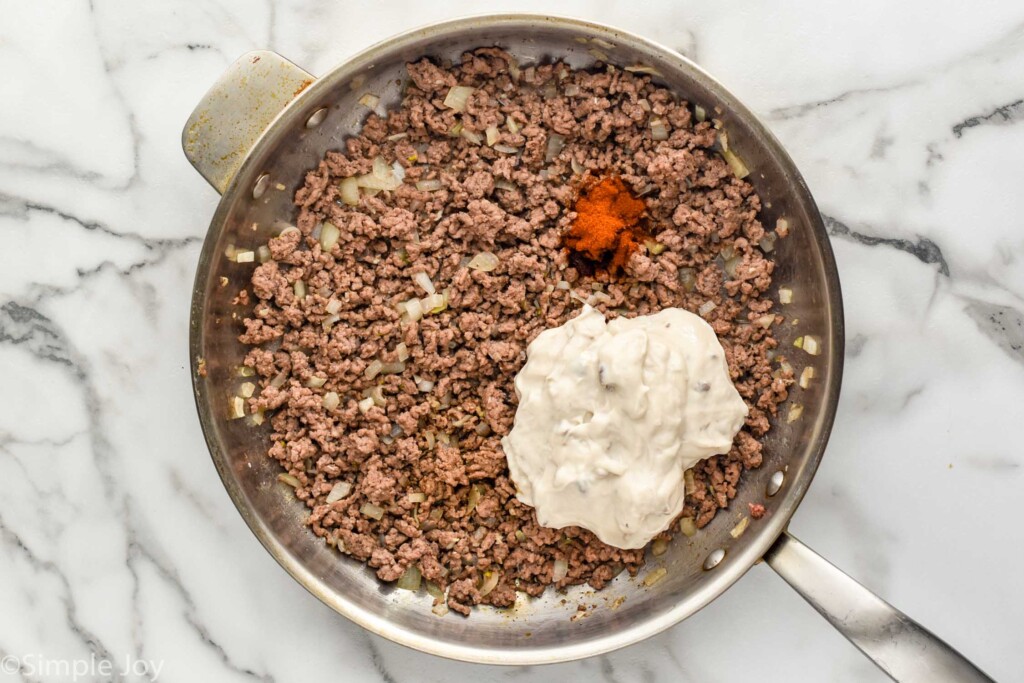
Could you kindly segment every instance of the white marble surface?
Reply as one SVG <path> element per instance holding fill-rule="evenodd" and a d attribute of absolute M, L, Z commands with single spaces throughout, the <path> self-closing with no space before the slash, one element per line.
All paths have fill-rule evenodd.
<path fill-rule="evenodd" d="M 317 74 L 379 38 L 417 24 L 487 9 L 549 11 L 552 2 L 209 0 L 171 3 L 122 0 L 4 2 L 0 34 L 0 377 L 0 482 L 0 680 L 69 680 L 60 663 L 112 661 L 109 677 L 95 663 L 84 680 L 116 679 L 126 660 L 164 681 L 566 681 L 880 681 L 880 674 L 763 565 L 759 566 L 712 606 L 665 634 L 610 656 L 572 664 L 520 670 L 454 664 L 369 637 L 308 595 L 261 549 L 231 505 L 206 454 L 190 395 L 186 343 L 188 301 L 198 250 L 218 197 L 186 162 L 179 147 L 179 130 L 198 98 L 227 64 L 245 50 L 272 47 Z M 1024 141 L 1024 5 L 1008 0 L 979 4 L 926 1 L 781 3 L 599 2 L 557 2 L 558 11 L 622 26 L 681 50 L 705 66 L 765 118 L 798 162 L 833 230 L 848 318 L 848 356 L 843 396 L 829 453 L 791 528 L 797 535 L 967 653 L 1000 681 L 1024 678 L 1023 451 L 1010 434 L 1024 421 L 1024 195 L 1021 189 Z M 18 660 L 35 674 L 7 674 Z"/>

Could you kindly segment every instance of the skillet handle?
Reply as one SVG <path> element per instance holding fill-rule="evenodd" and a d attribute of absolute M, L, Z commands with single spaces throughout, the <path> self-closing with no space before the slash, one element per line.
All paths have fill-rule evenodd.
<path fill-rule="evenodd" d="M 765 555 L 764 560 L 812 606 L 891 678 L 901 683 L 995 683 L 992 679 L 937 636 L 862 586 L 787 532 L 783 532 Z"/>
<path fill-rule="evenodd" d="M 219 193 L 223 194 L 255 143 L 281 111 L 314 80 L 313 76 L 275 52 L 261 50 L 247 53 L 230 65 L 199 103 L 188 120 L 182 134 L 182 145 L 186 156 L 195 168 Z"/>

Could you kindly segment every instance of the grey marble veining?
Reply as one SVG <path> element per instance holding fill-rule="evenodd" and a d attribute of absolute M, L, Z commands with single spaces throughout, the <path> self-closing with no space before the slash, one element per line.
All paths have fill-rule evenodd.
<path fill-rule="evenodd" d="M 0 666 L 19 661 L 25 674 L 0 669 L 0 680 L 70 681 L 58 663 L 108 661 L 113 668 L 78 680 L 245 681 L 335 680 L 394 683 L 462 680 L 542 683 L 581 679 L 623 683 L 662 681 L 880 681 L 884 678 L 765 567 L 759 566 L 703 612 L 645 643 L 592 660 L 549 667 L 502 669 L 452 663 L 413 652 L 366 634 L 308 596 L 267 556 L 233 509 L 209 460 L 192 407 L 186 346 L 188 302 L 197 254 L 218 197 L 185 161 L 179 146 L 180 128 L 200 96 L 226 65 L 247 49 L 273 48 L 316 74 L 398 30 L 467 13 L 500 10 L 551 11 L 551 3 L 282 0 L 140 3 L 121 0 L 7 2 L 0 30 L 4 106 L 0 107 L 0 364 L 5 389 L 0 404 Z M 556 11 L 610 23 L 648 36 L 695 58 L 762 116 L 796 159 L 826 216 L 841 271 L 848 325 L 848 354 L 843 396 L 828 454 L 791 530 L 838 565 L 962 649 L 999 680 L 1020 680 L 1024 669 L 1024 599 L 1017 587 L 1024 548 L 1020 519 L 1023 453 L 1011 435 L 1024 418 L 1024 194 L 1020 190 L 1024 132 L 1024 6 L 1006 1 L 978 5 L 940 2 L 701 3 L 655 0 L 646 4 L 577 0 L 560 3 Z"/>

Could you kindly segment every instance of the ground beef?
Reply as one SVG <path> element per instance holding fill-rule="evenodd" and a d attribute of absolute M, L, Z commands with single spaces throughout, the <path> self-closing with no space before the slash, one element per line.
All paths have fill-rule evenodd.
<path fill-rule="evenodd" d="M 716 130 L 710 122 L 695 122 L 689 106 L 643 76 L 609 67 L 577 72 L 560 63 L 510 69 L 508 54 L 490 47 L 465 55 L 460 65 L 446 67 L 424 59 L 408 66 L 410 81 L 399 109 L 367 118 L 363 130 L 311 170 L 295 197 L 298 227 L 269 240 L 269 260 L 256 268 L 249 288 L 253 302 L 240 340 L 253 346 L 246 359 L 261 385 L 248 410 L 270 418 L 270 456 L 279 462 L 309 509 L 311 530 L 344 553 L 375 568 L 381 580 L 394 581 L 412 565 L 447 594 L 447 606 L 466 615 L 473 604 L 512 605 L 517 590 L 536 596 L 553 583 L 556 560 L 569 565 L 557 587 L 587 583 L 598 589 L 624 570 L 635 575 L 644 562 L 644 550 L 617 550 L 581 528 L 540 528 L 532 509 L 517 501 L 499 441 L 512 427 L 516 401 L 512 379 L 524 363 L 527 345 L 544 329 L 564 324 L 587 299 L 609 317 L 645 315 L 673 306 L 699 312 L 711 323 L 726 351 L 730 375 L 751 412 L 730 453 L 697 464 L 682 515 L 703 526 L 735 496 L 743 470 L 761 465 L 762 438 L 793 380 L 791 371 L 773 368 L 772 303 L 767 297 L 774 263 L 757 245 L 767 232 L 758 220 L 761 202 L 750 184 L 734 177 L 715 150 Z M 650 238 L 615 276 L 569 254 L 561 247 L 578 191 L 591 179 L 610 175 L 620 177 L 646 204 L 644 227 Z M 356 207 L 341 202 L 338 181 L 370 171 L 377 156 L 404 169 L 404 182 L 396 190 L 362 195 Z M 423 294 L 411 276 L 422 271 L 449 297 L 446 310 L 403 322 L 395 305 Z M 443 105 L 450 86 L 476 87 L 461 113 Z M 471 257 L 485 250 L 498 256 L 498 266 L 488 273 L 466 267 Z M 317 238 L 325 221 L 337 226 L 341 239 L 326 252 Z M 390 374 L 366 373 L 374 361 L 397 364 L 400 343 L 410 356 Z M 669 139 L 653 141 L 650 124 L 654 116 L 668 123 Z M 328 504 L 327 497 L 340 483 L 350 494 Z M 478 142 L 492 125 L 497 149 Z M 419 190 L 416 182 L 438 180 L 441 189 Z"/>

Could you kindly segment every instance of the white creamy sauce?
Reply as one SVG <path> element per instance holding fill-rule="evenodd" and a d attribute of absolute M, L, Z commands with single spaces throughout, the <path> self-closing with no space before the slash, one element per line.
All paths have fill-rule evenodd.
<path fill-rule="evenodd" d="M 519 400 L 513 428 L 502 442 L 519 500 L 535 508 L 540 524 L 554 528 L 576 525 L 592 530 L 603 542 L 622 548 L 641 548 L 669 525 L 684 505 L 684 471 L 705 458 L 728 451 L 748 411 L 729 377 L 724 351 L 711 327 L 702 318 L 676 307 L 650 315 L 609 321 L 597 310 L 587 305 L 577 317 L 556 328 L 545 330 L 528 346 L 528 360 L 514 381 Z"/>

